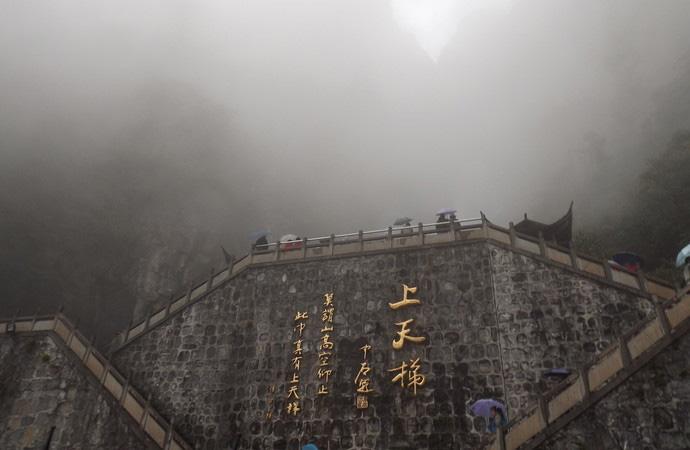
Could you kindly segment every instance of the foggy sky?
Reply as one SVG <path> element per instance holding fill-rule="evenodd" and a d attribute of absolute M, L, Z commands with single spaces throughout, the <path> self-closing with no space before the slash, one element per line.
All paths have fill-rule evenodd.
<path fill-rule="evenodd" d="M 497 8 L 448 8 L 430 25 L 456 31 L 434 56 L 419 39 L 394 11 L 395 1 L 121 1 L 117 2 L 0 0 L 0 227 L 14 254 L 24 254 L 23 245 L 59 247 L 63 235 L 80 229 L 84 214 L 97 217 L 98 226 L 88 229 L 95 244 L 104 229 L 135 245 L 140 236 L 166 227 L 209 236 L 239 254 L 247 249 L 246 234 L 257 228 L 315 236 L 386 227 L 398 216 L 407 215 L 428 223 L 440 207 L 458 207 L 460 217 L 476 217 L 481 210 L 500 225 L 520 218 L 523 212 L 546 221 L 559 217 L 574 199 L 578 224 L 613 212 L 623 202 L 647 160 L 664 147 L 673 132 L 690 126 L 690 1 L 604 1 L 502 0 Z M 70 265 L 72 249 L 55 255 L 55 264 Z M 21 267 L 22 261 L 4 259 L 3 267 Z M 104 252 L 98 245 L 83 252 Z"/>

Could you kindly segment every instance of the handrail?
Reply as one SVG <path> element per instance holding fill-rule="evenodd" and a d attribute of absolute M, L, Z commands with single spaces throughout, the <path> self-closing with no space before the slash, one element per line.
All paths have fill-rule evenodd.
<path fill-rule="evenodd" d="M 655 316 L 636 325 L 621 336 L 618 341 L 596 356 L 594 360 L 584 365 L 577 371 L 541 396 L 538 402 L 506 425 L 497 439 L 503 441 L 491 443 L 488 448 L 504 448 L 510 450 L 521 448 L 530 449 L 536 448 L 549 436 L 558 431 L 634 373 L 666 348 L 675 340 L 690 330 L 690 290 L 686 288 L 677 292 L 675 297 L 657 304 Z M 533 414 L 537 408 L 544 418 L 544 423 L 527 430 L 519 430 L 519 440 L 511 439 L 513 431 Z"/>
<path fill-rule="evenodd" d="M 226 281 L 238 275 L 249 267 L 259 264 L 346 256 L 397 249 L 433 245 L 447 245 L 454 242 L 481 239 L 489 240 L 500 245 L 509 246 L 512 250 L 532 255 L 576 271 L 580 274 L 635 291 L 641 295 L 651 297 L 656 296 L 663 300 L 671 298 L 675 295 L 675 289 L 669 284 L 645 275 L 613 270 L 607 267 L 605 262 L 576 253 L 574 249 L 566 249 L 556 244 L 514 231 L 513 227 L 506 228 L 493 224 L 483 215 L 478 218 L 463 219 L 452 221 L 393 227 L 387 229 L 363 231 L 285 242 L 273 242 L 262 245 L 262 249 L 251 248 L 250 253 L 239 259 L 231 261 L 228 266 L 206 279 L 190 285 L 185 291 L 175 293 L 163 307 L 149 313 L 147 317 L 136 323 L 130 323 L 114 342 L 113 349 L 117 350 L 141 335 L 151 327 L 160 323 L 177 313 Z M 294 244 L 294 247 L 286 248 L 286 244 Z M 379 236 L 367 236 L 378 232 Z"/>
<path fill-rule="evenodd" d="M 11 335 L 17 333 L 49 333 L 53 339 L 58 338 L 79 360 L 85 369 L 95 377 L 102 388 L 109 392 L 119 404 L 138 425 L 141 431 L 162 449 L 167 450 L 191 450 L 192 448 L 178 433 L 173 430 L 171 422 L 166 420 L 146 402 L 143 401 L 143 397 L 130 385 L 125 377 L 94 347 L 93 343 L 83 336 L 72 322 L 60 312 L 54 315 L 45 315 L 4 319 L 0 319 L 0 335 Z"/>

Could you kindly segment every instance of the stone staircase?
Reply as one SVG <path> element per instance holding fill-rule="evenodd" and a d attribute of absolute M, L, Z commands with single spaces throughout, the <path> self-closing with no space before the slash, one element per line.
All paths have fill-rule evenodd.
<path fill-rule="evenodd" d="M 99 385 L 108 392 L 135 422 L 144 434 L 149 437 L 160 448 L 166 450 L 189 450 L 193 448 L 173 430 L 172 423 L 167 421 L 151 407 L 148 400 L 142 397 L 110 363 L 76 328 L 61 312 L 53 316 L 40 316 L 5 319 L 0 320 L 0 335 L 18 335 L 47 334 L 60 346 L 69 350 L 81 363 L 84 369 L 96 379 Z"/>
<path fill-rule="evenodd" d="M 161 324 L 203 298 L 213 290 L 252 267 L 274 264 L 288 264 L 332 258 L 401 251 L 438 246 L 462 245 L 479 241 L 487 241 L 515 252 L 531 256 L 551 265 L 555 265 L 585 277 L 609 284 L 647 298 L 656 297 L 663 301 L 673 298 L 676 290 L 668 283 L 639 273 L 635 274 L 612 267 L 605 261 L 577 254 L 573 249 L 567 249 L 552 243 L 516 232 L 512 226 L 505 228 L 492 224 L 482 213 L 481 218 L 463 220 L 448 223 L 446 228 L 439 229 L 437 223 L 427 224 L 420 223 L 415 227 L 402 227 L 312 238 L 306 238 L 289 248 L 282 247 L 279 242 L 267 244 L 265 250 L 253 251 L 238 260 L 232 259 L 227 267 L 218 272 L 212 271 L 207 279 L 191 284 L 189 288 L 171 297 L 166 305 L 136 323 L 131 324 L 113 341 L 112 350 L 116 351 L 147 332 L 151 328 Z"/>
<path fill-rule="evenodd" d="M 581 368 L 575 373 L 541 397 L 532 408 L 511 421 L 497 434 L 497 438 L 487 448 L 493 450 L 524 450 L 535 449 L 551 436 L 560 430 L 617 387 L 675 341 L 690 330 L 690 291 L 686 288 L 668 301 L 656 303 L 656 317 L 641 323 L 621 336 L 617 342 L 597 356 L 595 360 Z"/>

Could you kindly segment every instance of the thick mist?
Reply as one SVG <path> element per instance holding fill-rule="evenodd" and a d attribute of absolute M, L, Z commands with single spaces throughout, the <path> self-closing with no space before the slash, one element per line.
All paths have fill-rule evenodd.
<path fill-rule="evenodd" d="M 467 7 L 472 1 L 226 2 L 149 1 L 89 2 L 0 0 L 0 312 L 9 316 L 18 307 L 29 313 L 37 304 L 52 312 L 61 302 L 95 329 L 113 332 L 127 322 L 136 298 L 166 294 L 219 263 L 221 245 L 238 254 L 247 250 L 249 231 L 269 227 L 276 236 L 290 232 L 309 237 L 385 227 L 402 214 L 427 223 L 440 207 L 457 207 L 460 217 L 476 217 L 481 209 L 498 224 L 521 218 L 523 212 L 547 222 L 560 216 L 574 199 L 576 223 L 594 223 L 623 209 L 636 177 L 676 131 L 690 127 L 690 2 L 500 0 L 482 7 Z"/>

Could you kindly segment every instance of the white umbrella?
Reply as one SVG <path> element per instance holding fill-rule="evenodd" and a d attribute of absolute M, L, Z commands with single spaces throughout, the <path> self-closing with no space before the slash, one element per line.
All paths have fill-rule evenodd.
<path fill-rule="evenodd" d="M 299 239 L 297 235 L 293 234 L 285 234 L 287 235 L 283 235 L 280 239 L 280 242 L 283 243 L 297 240 Z"/>

